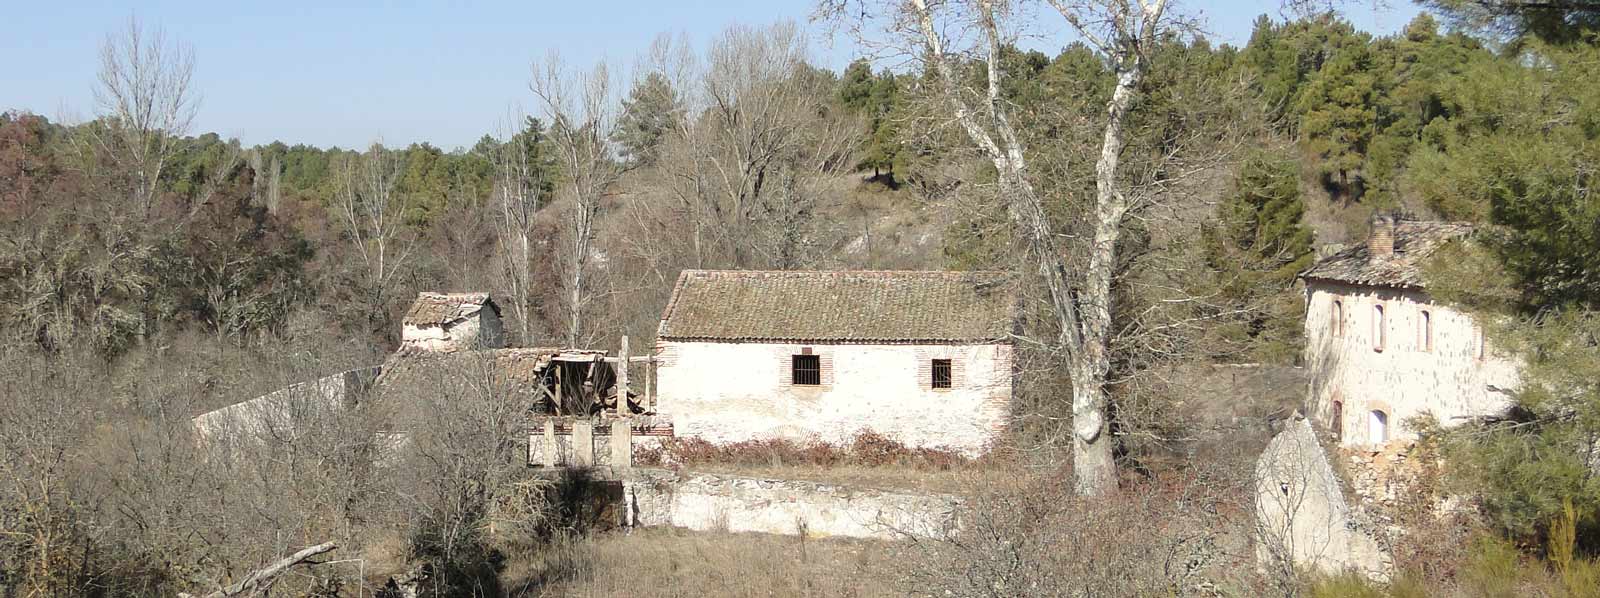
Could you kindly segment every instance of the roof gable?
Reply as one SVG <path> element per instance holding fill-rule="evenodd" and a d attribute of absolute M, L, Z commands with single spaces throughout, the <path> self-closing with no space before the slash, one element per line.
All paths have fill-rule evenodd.
<path fill-rule="evenodd" d="M 487 292 L 463 293 L 445 293 L 419 292 L 417 298 L 404 317 L 403 324 L 410 326 L 441 326 L 448 323 L 467 318 L 479 312 L 486 306 L 492 309 L 498 315 L 499 309 Z"/>
<path fill-rule="evenodd" d="M 1016 296 L 1009 276 L 1002 272 L 886 271 L 728 271 L 686 270 L 681 273 L 672 297 L 663 315 L 658 337 L 671 340 L 928 343 L 970 343 L 1003 341 L 1009 337 L 1015 321 Z"/>
<path fill-rule="evenodd" d="M 1319 261 L 1300 276 L 1309 280 L 1327 280 L 1359 285 L 1404 288 L 1423 288 L 1422 266 L 1430 256 L 1448 241 L 1470 235 L 1474 227 L 1469 223 L 1430 221 L 1403 221 L 1395 224 L 1393 256 L 1374 258 L 1366 243 L 1358 244 Z"/>

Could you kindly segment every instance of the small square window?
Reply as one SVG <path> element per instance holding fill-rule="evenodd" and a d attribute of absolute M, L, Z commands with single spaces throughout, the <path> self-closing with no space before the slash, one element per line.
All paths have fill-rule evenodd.
<path fill-rule="evenodd" d="M 793 385 L 817 386 L 821 384 L 821 372 L 820 355 L 793 355 L 791 373 Z"/>
<path fill-rule="evenodd" d="M 935 389 L 948 389 L 953 387 L 952 361 L 950 359 L 932 359 L 931 377 L 931 387 Z"/>

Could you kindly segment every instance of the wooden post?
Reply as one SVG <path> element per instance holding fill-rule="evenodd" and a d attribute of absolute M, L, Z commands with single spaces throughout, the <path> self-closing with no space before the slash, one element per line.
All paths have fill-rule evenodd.
<path fill-rule="evenodd" d="M 611 465 L 614 473 L 619 474 L 631 470 L 632 445 L 631 440 L 631 419 L 626 417 L 619 417 L 611 421 Z"/>
<path fill-rule="evenodd" d="M 629 337 L 624 334 L 621 338 L 619 359 L 616 366 L 616 376 L 617 396 L 616 411 L 619 416 L 628 415 L 627 398 L 629 386 Z"/>
<path fill-rule="evenodd" d="M 543 465 L 552 469 L 558 465 L 558 445 L 555 433 L 555 420 L 547 418 L 544 423 L 543 436 Z"/>
<path fill-rule="evenodd" d="M 554 368 L 555 393 L 556 413 L 559 415 L 564 413 L 565 409 L 565 405 L 563 401 L 563 388 L 562 372 L 563 368 L 561 363 L 552 359 L 550 367 Z"/>
<path fill-rule="evenodd" d="M 573 455 L 573 464 L 581 468 L 592 467 L 595 460 L 593 434 L 593 420 L 580 418 L 573 421 L 571 438 Z"/>
<path fill-rule="evenodd" d="M 644 397 L 641 403 L 642 408 L 645 413 L 654 413 L 654 397 L 652 393 L 652 380 L 655 367 L 655 360 L 653 356 L 645 362 L 644 375 L 645 373 L 644 386 Z"/>

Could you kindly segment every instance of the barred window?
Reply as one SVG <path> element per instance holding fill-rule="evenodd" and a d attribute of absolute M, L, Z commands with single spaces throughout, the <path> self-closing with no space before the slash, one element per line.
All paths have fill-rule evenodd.
<path fill-rule="evenodd" d="M 821 384 L 821 370 L 820 355 L 793 355 L 791 368 L 792 384 L 815 386 Z"/>
<path fill-rule="evenodd" d="M 931 371 L 931 387 L 935 389 L 948 389 L 953 387 L 952 361 L 950 359 L 933 359 Z"/>

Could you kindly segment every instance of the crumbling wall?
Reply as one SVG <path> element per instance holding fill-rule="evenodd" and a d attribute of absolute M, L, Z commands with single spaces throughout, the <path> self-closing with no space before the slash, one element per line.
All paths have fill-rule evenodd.
<path fill-rule="evenodd" d="M 633 524 L 643 526 L 676 526 L 698 531 L 756 532 L 817 537 L 829 536 L 892 539 L 908 535 L 924 537 L 936 535 L 955 523 L 956 499 L 947 495 L 919 494 L 848 487 L 809 481 L 768 479 L 698 473 L 676 473 L 654 470 L 643 471 L 626 482 L 624 491 Z"/>
<path fill-rule="evenodd" d="M 1262 566 L 1272 568 L 1292 567 L 1332 573 L 1353 571 L 1376 580 L 1387 580 L 1394 563 L 1377 528 L 1362 511 L 1347 504 L 1337 475 L 1318 440 L 1309 420 L 1297 416 L 1286 424 L 1285 430 L 1274 437 L 1256 465 L 1256 485 L 1257 557 Z"/>
<path fill-rule="evenodd" d="M 442 352 L 503 348 L 505 344 L 505 334 L 502 320 L 492 309 L 485 308 L 467 317 L 441 324 L 404 324 L 402 328 L 402 347 L 429 351 Z"/>

